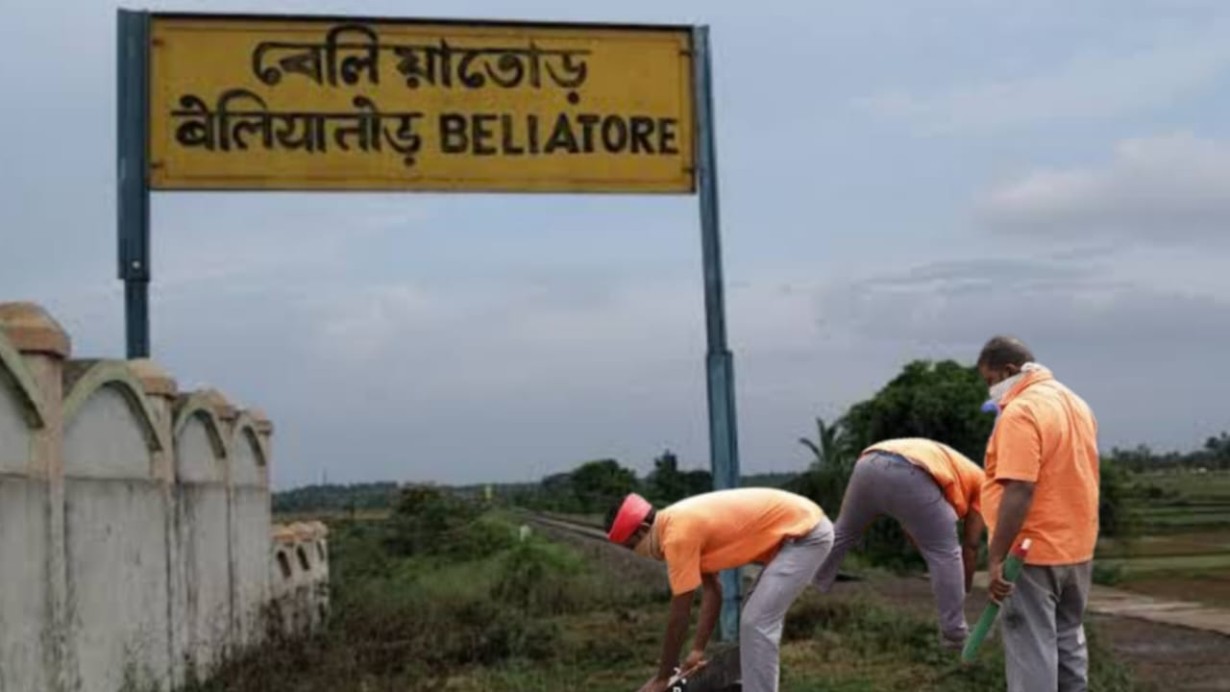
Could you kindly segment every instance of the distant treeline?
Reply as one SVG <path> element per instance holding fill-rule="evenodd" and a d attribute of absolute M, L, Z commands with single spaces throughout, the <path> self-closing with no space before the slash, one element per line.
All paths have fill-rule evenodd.
<path fill-rule="evenodd" d="M 1201 449 L 1184 453 L 1175 451 L 1165 453 L 1157 452 L 1146 445 L 1140 445 L 1130 450 L 1113 448 L 1107 456 L 1112 461 L 1126 469 L 1138 472 L 1174 469 L 1230 469 L 1230 434 L 1223 432 L 1218 436 L 1208 438 Z"/>
<path fill-rule="evenodd" d="M 376 482 L 346 485 L 334 484 L 311 485 L 274 493 L 272 501 L 273 512 L 282 514 L 312 512 L 352 512 L 362 510 L 387 509 L 392 506 L 398 496 L 399 484 L 392 482 Z"/>
<path fill-rule="evenodd" d="M 493 501 L 533 509 L 566 513 L 602 513 L 613 497 L 621 497 L 628 492 L 640 492 L 658 503 L 668 503 L 712 489 L 711 473 L 706 470 L 680 470 L 677 456 L 668 450 L 654 461 L 654 470 L 643 479 L 638 478 L 636 471 L 612 459 L 584 462 L 571 471 L 549 475 L 539 482 L 476 484 L 439 487 L 457 496 L 483 500 L 490 489 Z M 287 514 L 320 512 L 343 513 L 390 509 L 395 506 L 405 484 L 380 482 L 355 484 L 316 484 L 274 493 L 273 507 L 274 513 Z M 799 474 L 786 472 L 743 476 L 743 486 L 783 487 Z"/>

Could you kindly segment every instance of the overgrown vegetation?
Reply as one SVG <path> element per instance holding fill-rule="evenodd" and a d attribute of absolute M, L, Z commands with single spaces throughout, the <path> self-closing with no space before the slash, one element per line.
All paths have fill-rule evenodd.
<path fill-rule="evenodd" d="M 664 576 L 625 552 L 593 544 L 573 547 L 532 533 L 525 538 L 513 516 L 433 487 L 404 488 L 389 519 L 336 522 L 331 537 L 332 615 L 326 630 L 309 639 L 276 639 L 243 659 L 230 662 L 211 682 L 199 684 L 191 692 L 402 692 L 419 690 L 624 692 L 638 687 L 651 673 L 656 659 L 669 595 Z M 787 621 L 784 648 L 784 690 L 902 689 L 921 690 L 1002 690 L 1002 666 L 991 644 L 988 659 L 969 670 L 955 671 L 955 654 L 938 649 L 930 608 L 897 610 L 871 601 L 847 601 L 810 595 L 797 605 Z M 1107 683 L 1105 653 L 1095 656 L 1098 690 L 1130 689 Z"/>
<path fill-rule="evenodd" d="M 522 541 L 517 525 L 504 516 L 435 488 L 421 486 L 404 489 L 389 520 L 336 523 L 332 533 L 333 614 L 327 630 L 315 637 L 293 640 L 277 638 L 250 656 L 230 663 L 211 682 L 199 685 L 193 692 L 385 690 L 435 690 L 462 683 L 469 676 L 522 669 L 551 670 L 584 662 L 587 668 L 609 664 L 635 670 L 635 616 L 627 620 L 627 608 L 643 608 L 661 601 L 662 587 L 630 584 L 594 568 L 573 551 L 533 535 Z M 598 643 L 577 627 L 587 619 L 603 620 L 602 631 L 611 635 L 610 646 Z"/>
<path fill-rule="evenodd" d="M 913 612 L 907 612 L 870 600 L 844 600 L 821 598 L 809 593 L 792 609 L 783 633 L 783 689 L 804 691 L 871 690 L 942 690 L 946 692 L 979 692 L 1005 689 L 1003 654 L 998 642 L 986 641 L 978 659 L 968 667 L 959 664 L 953 653 L 937 647 L 934 620 Z M 1090 690 L 1118 692 L 1135 689 L 1132 680 L 1101 644 L 1094 632 L 1090 639 L 1091 658 Z"/>

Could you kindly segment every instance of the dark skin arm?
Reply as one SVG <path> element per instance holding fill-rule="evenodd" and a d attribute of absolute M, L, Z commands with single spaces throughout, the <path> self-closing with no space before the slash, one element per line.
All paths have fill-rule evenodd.
<path fill-rule="evenodd" d="M 695 637 L 692 646 L 692 651 L 687 660 L 684 667 L 690 669 L 703 661 L 703 654 L 719 617 L 722 595 L 722 591 L 719 579 L 716 574 L 704 574 L 702 578 L 703 593 L 700 614 Z"/>
<path fill-rule="evenodd" d="M 992 601 L 998 603 L 1012 593 L 1013 585 L 1003 580 L 1003 563 L 1014 544 L 1032 505 L 1035 486 L 1032 482 L 1009 480 L 1000 481 L 1003 486 L 1003 492 L 997 526 L 989 548 L 990 596 Z"/>
<path fill-rule="evenodd" d="M 972 590 L 973 579 L 977 566 L 977 556 L 982 534 L 986 523 L 978 512 L 971 510 L 967 515 L 964 522 L 964 532 L 962 550 L 962 554 L 965 577 L 965 590 L 968 594 Z"/>
<path fill-rule="evenodd" d="M 694 592 L 675 596 L 671 599 L 669 620 L 662 651 L 662 655 L 656 679 L 663 682 L 668 681 L 674 672 L 674 668 L 678 665 L 679 657 L 689 625 Z"/>

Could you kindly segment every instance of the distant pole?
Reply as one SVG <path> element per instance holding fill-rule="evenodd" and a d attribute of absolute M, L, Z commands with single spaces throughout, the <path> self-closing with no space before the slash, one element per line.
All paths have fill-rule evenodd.
<path fill-rule="evenodd" d="M 696 119 L 697 171 L 701 222 L 708 348 L 706 360 L 711 463 L 714 489 L 738 488 L 740 479 L 737 438 L 732 355 L 727 346 L 720 234 L 719 199 L 712 90 L 712 69 L 708 26 L 698 26 L 693 28 L 693 54 Z M 720 621 L 720 633 L 722 641 L 737 642 L 742 587 L 739 569 L 721 572 L 723 599 Z"/>
<path fill-rule="evenodd" d="M 118 275 L 125 283 L 125 316 L 127 357 L 131 360 L 150 356 L 149 304 L 150 258 L 148 163 L 147 158 L 149 13 L 120 10 L 118 14 L 117 73 L 117 193 Z"/>

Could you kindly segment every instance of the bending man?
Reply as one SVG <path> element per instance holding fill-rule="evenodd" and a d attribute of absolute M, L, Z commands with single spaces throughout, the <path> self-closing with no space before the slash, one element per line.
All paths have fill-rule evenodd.
<path fill-rule="evenodd" d="M 608 539 L 642 555 L 666 562 L 672 596 L 669 620 L 658 672 L 643 688 L 641 692 L 663 692 L 677 664 L 689 623 L 695 590 L 703 588 L 701 612 L 690 654 L 682 666 L 686 669 L 699 663 L 718 618 L 722 598 L 718 572 L 756 562 L 765 565 L 742 611 L 740 627 L 740 660 L 744 692 L 777 692 L 779 681 L 779 648 L 783 620 L 788 609 L 811 580 L 833 544 L 833 527 L 819 506 L 804 497 L 776 489 L 744 488 L 698 494 L 658 511 L 637 494 L 631 494 L 607 516 Z"/>
<path fill-rule="evenodd" d="M 868 448 L 856 463 L 842 502 L 833 549 L 816 575 L 815 584 L 825 594 L 831 589 L 844 556 L 878 515 L 887 515 L 898 521 L 926 560 L 939 617 L 941 643 L 948 648 L 960 649 L 969 635 L 963 608 L 965 597 L 972 585 L 978 548 L 984 526 L 981 514 L 981 496 L 984 473 L 976 464 L 950 447 L 927 439 L 908 438 L 885 441 Z M 958 540 L 957 522 L 964 519 L 963 540 Z"/>

